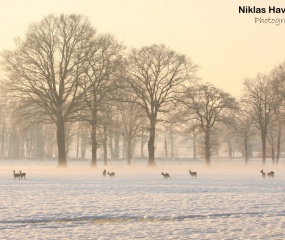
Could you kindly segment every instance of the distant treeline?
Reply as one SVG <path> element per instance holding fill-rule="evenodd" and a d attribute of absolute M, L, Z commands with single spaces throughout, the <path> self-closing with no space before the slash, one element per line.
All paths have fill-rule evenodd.
<path fill-rule="evenodd" d="M 204 158 L 207 165 L 211 165 L 211 159 L 225 142 L 228 146 L 229 157 L 233 156 L 233 144 L 237 145 L 244 157 L 246 164 L 251 155 L 253 139 L 257 137 L 261 138 L 262 163 L 265 163 L 268 150 L 274 163 L 279 163 L 282 133 L 284 126 L 284 101 L 285 77 L 284 62 L 267 75 L 258 74 L 255 78 L 244 80 L 244 94 L 238 99 L 209 83 L 203 82 L 196 77 L 197 65 L 186 55 L 178 53 L 162 44 L 155 44 L 137 49 L 129 49 L 109 34 L 99 34 L 85 16 L 72 14 L 62 16 L 49 15 L 39 22 L 30 25 L 23 39 L 16 39 L 15 50 L 6 50 L 1 53 L 1 66 L 3 73 L 1 80 L 1 146 L 0 153 L 2 158 L 50 158 L 57 157 L 59 166 L 66 166 L 68 154 L 72 151 L 72 156 L 85 158 L 86 152 L 90 151 L 92 166 L 97 166 L 98 148 L 106 164 L 109 159 L 127 158 L 127 164 L 131 164 L 134 154 L 142 156 L 148 155 L 148 166 L 155 166 L 155 152 L 163 153 L 167 159 L 178 155 L 176 146 L 184 141 L 191 141 L 192 155 L 194 159 L 198 156 Z"/>

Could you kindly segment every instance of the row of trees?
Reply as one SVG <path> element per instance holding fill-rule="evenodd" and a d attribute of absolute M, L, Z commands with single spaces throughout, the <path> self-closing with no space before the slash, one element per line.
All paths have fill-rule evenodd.
<path fill-rule="evenodd" d="M 66 166 L 67 162 L 68 143 L 70 126 L 77 124 L 84 127 L 84 133 L 89 136 L 92 155 L 92 165 L 97 166 L 97 150 L 100 144 L 104 151 L 104 160 L 107 164 L 108 136 L 114 132 L 115 146 L 109 146 L 110 152 L 118 149 L 119 139 L 121 135 L 126 144 L 128 162 L 130 165 L 135 139 L 140 136 L 142 147 L 148 132 L 148 166 L 155 166 L 155 142 L 157 125 L 162 123 L 167 127 L 181 131 L 186 131 L 198 136 L 207 165 L 210 165 L 211 156 L 218 148 L 220 130 L 228 130 L 230 136 L 243 136 L 245 144 L 245 158 L 247 162 L 247 149 L 249 138 L 256 133 L 256 129 L 260 130 L 263 149 L 263 163 L 265 163 L 267 140 L 275 147 L 275 139 L 277 131 L 277 151 L 279 155 L 282 123 L 283 83 L 283 67 L 278 67 L 270 76 L 259 76 L 255 79 L 245 81 L 245 93 L 240 101 L 209 83 L 202 83 L 196 76 L 197 66 L 187 56 L 177 53 L 163 45 L 152 45 L 129 51 L 110 34 L 98 34 L 85 16 L 73 15 L 48 16 L 40 22 L 31 24 L 24 39 L 16 39 L 16 49 L 2 52 L 1 67 L 5 73 L 2 77 L 2 98 L 10 110 L 13 122 L 23 123 L 28 128 L 40 124 L 44 126 L 52 124 L 56 129 L 56 137 L 58 161 L 58 166 Z"/>

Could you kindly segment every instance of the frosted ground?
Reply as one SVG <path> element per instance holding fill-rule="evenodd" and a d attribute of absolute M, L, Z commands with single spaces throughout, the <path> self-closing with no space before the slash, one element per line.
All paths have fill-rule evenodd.
<path fill-rule="evenodd" d="M 0 239 L 285 239 L 285 167 L 283 162 L 278 166 L 273 166 L 269 163 L 263 167 L 265 171 L 275 171 L 275 179 L 262 179 L 260 171 L 261 167 L 260 163 L 252 163 L 244 169 L 244 164 L 220 163 L 214 163 L 211 168 L 207 168 L 198 162 L 181 162 L 173 164 L 159 162 L 157 168 L 150 170 L 143 166 L 126 167 L 122 164 L 112 163 L 105 169 L 116 172 L 115 178 L 102 178 L 103 165 L 99 165 L 97 169 L 90 170 L 88 161 L 79 163 L 74 161 L 70 163 L 68 169 L 64 171 L 57 169 L 55 162 L 26 161 L 22 162 L 6 161 L 0 161 Z M 27 173 L 27 180 L 14 180 L 12 169 L 21 170 Z M 160 175 L 161 171 L 169 172 L 173 179 L 167 181 Z M 191 178 L 188 169 L 198 171 L 198 179 Z"/>

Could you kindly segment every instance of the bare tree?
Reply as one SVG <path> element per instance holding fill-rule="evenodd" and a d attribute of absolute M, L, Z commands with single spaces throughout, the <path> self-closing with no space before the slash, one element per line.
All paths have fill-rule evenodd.
<path fill-rule="evenodd" d="M 277 144 L 277 141 L 279 137 L 279 133 L 282 131 L 279 131 L 277 122 L 275 121 L 271 121 L 268 127 L 267 139 L 269 144 L 270 149 L 270 153 L 273 165 L 274 163 L 275 165 L 276 156 L 277 147 L 276 149 Z"/>
<path fill-rule="evenodd" d="M 168 109 L 175 99 L 175 95 L 180 87 L 188 81 L 193 80 L 196 67 L 189 58 L 188 60 L 185 55 L 179 54 L 163 45 L 152 45 L 138 49 L 133 49 L 129 56 L 129 65 L 128 67 L 126 81 L 128 85 L 136 95 L 137 97 L 136 103 L 140 105 L 144 110 L 149 120 L 149 132 L 148 149 L 149 155 L 148 166 L 155 166 L 155 145 L 156 125 L 159 113 L 163 113 Z"/>
<path fill-rule="evenodd" d="M 253 120 L 256 128 L 260 131 L 262 144 L 262 164 L 265 164 L 266 160 L 266 144 L 269 125 L 273 119 L 275 115 L 281 104 L 281 102 L 278 96 L 272 87 L 272 82 L 268 76 L 263 75 L 259 75 L 254 79 L 247 79 L 244 83 L 245 88 L 245 92 L 242 100 L 243 104 L 243 108 L 248 117 Z"/>
<path fill-rule="evenodd" d="M 97 166 L 97 156 L 98 140 L 97 142 L 98 114 L 100 111 L 104 111 L 104 108 L 112 96 L 112 92 L 116 89 L 117 85 L 116 81 L 120 81 L 118 77 L 123 68 L 123 60 L 122 56 L 123 46 L 116 41 L 112 36 L 107 34 L 107 35 L 98 36 L 94 42 L 90 51 L 90 56 L 84 67 L 84 75 L 81 80 L 81 84 L 84 94 L 84 99 L 85 111 L 82 111 L 82 119 L 91 125 L 92 166 Z"/>
<path fill-rule="evenodd" d="M 198 137 L 201 133 L 201 131 L 199 127 L 198 121 L 193 119 L 189 114 L 188 116 L 188 111 L 185 112 L 184 106 L 179 106 L 179 103 L 176 107 L 176 111 L 177 113 L 173 116 L 176 120 L 176 124 L 179 123 L 180 129 L 177 129 L 184 138 L 187 141 L 191 140 L 192 142 L 192 158 L 193 160 L 197 160 L 197 149 Z"/>
<path fill-rule="evenodd" d="M 167 138 L 167 131 L 169 134 L 170 144 L 170 148 L 171 152 L 170 150 L 171 156 L 170 154 L 170 159 L 173 159 L 174 157 L 174 141 L 175 137 L 174 136 L 177 131 L 176 130 L 172 124 L 169 124 L 168 127 L 168 132 L 167 129 L 164 133 L 165 143 L 164 147 L 166 154 L 166 158 L 168 157 L 167 155 L 168 151 Z"/>
<path fill-rule="evenodd" d="M 146 126 L 148 126 L 148 123 L 144 122 L 141 126 L 140 139 L 140 157 L 143 158 L 144 158 L 144 147 L 147 142 L 147 133 L 146 135 L 147 131 Z"/>
<path fill-rule="evenodd" d="M 248 148 L 250 137 L 254 136 L 256 133 L 256 131 L 254 127 L 254 123 L 252 119 L 253 118 L 249 118 L 245 111 L 245 108 L 241 105 L 240 109 L 239 110 L 236 115 L 235 115 L 231 125 L 232 125 L 235 132 L 239 137 L 241 137 L 243 144 L 243 149 L 245 161 L 246 165 L 247 164 L 249 159 Z"/>
<path fill-rule="evenodd" d="M 8 112 L 9 107 L 4 103 L 3 102 L 0 106 L 0 124 L 1 128 L 0 132 L 1 140 L 1 145 L 0 149 L 1 151 L 0 155 L 0 159 L 3 159 L 5 156 L 5 148 L 7 141 L 8 126 L 7 122 L 9 119 L 9 110 Z"/>
<path fill-rule="evenodd" d="M 24 157 L 40 159 L 45 159 L 45 145 L 44 128 L 43 124 L 37 124 L 25 126 L 25 124 L 23 124 L 19 123 L 18 126 L 20 126 L 20 132 L 21 140 L 20 144 L 21 148 L 21 158 Z"/>
<path fill-rule="evenodd" d="M 26 120 L 56 124 L 57 130 L 58 160 L 58 166 L 67 166 L 65 139 L 65 122 L 74 121 L 78 107 L 82 97 L 78 80 L 82 73 L 82 65 L 85 63 L 89 56 L 90 43 L 94 36 L 95 31 L 91 26 L 87 18 L 76 14 L 66 15 L 63 14 L 58 17 L 51 15 L 45 18 L 38 23 L 31 24 L 24 40 L 18 39 L 15 51 L 6 51 L 2 53 L 3 60 L 2 64 L 10 76 L 4 82 L 6 89 L 7 96 L 17 107 L 17 114 Z"/>
<path fill-rule="evenodd" d="M 103 150 L 103 155 L 104 165 L 107 166 L 108 162 L 108 136 L 111 130 L 111 126 L 113 125 L 113 120 L 112 115 L 113 111 L 111 104 L 109 104 L 107 103 L 104 108 L 105 109 L 104 111 L 100 111 L 97 115 L 97 122 L 96 131 L 99 138 L 99 143 L 101 143 Z"/>
<path fill-rule="evenodd" d="M 121 101 L 120 103 L 120 98 L 118 98 L 117 101 L 112 100 L 112 115 L 113 123 L 110 129 L 109 134 L 109 145 L 110 155 L 112 159 L 117 160 L 119 159 L 120 155 L 120 141 L 122 130 L 121 132 L 122 126 L 122 122 L 120 118 L 120 107 Z M 120 90 L 118 87 L 117 91 L 116 91 L 111 95 L 113 95 L 112 99 L 115 96 L 125 95 L 127 93 L 123 92 L 120 92 Z"/>
<path fill-rule="evenodd" d="M 89 126 L 86 122 L 83 122 L 79 121 L 75 126 L 76 132 L 75 130 L 76 142 L 76 158 L 79 159 L 79 153 L 81 159 L 85 159 L 85 156 L 87 147 L 87 143 L 90 138 L 89 131 L 90 133 Z"/>
<path fill-rule="evenodd" d="M 163 132 L 164 136 L 164 143 L 165 157 L 167 158 L 169 157 L 168 152 L 169 154 L 169 144 L 170 146 L 170 158 L 173 159 L 174 157 L 174 141 L 177 136 L 177 135 L 181 129 L 181 123 L 183 123 L 183 121 L 181 117 L 179 115 L 176 108 L 175 108 L 171 110 L 170 110 L 165 114 L 163 119 L 161 123 L 161 131 Z"/>
<path fill-rule="evenodd" d="M 229 159 L 232 159 L 234 156 L 234 141 L 236 138 L 236 133 L 232 127 L 230 126 L 228 127 L 223 128 L 221 133 L 222 133 L 224 141 L 227 145 L 228 149 L 228 155 Z"/>
<path fill-rule="evenodd" d="M 190 120 L 197 125 L 191 127 L 194 129 L 198 128 L 204 133 L 203 142 L 203 150 L 206 161 L 206 165 L 211 165 L 210 159 L 211 157 L 211 151 L 216 151 L 216 146 L 217 142 L 215 142 L 217 125 L 225 122 L 227 116 L 223 113 L 227 109 L 235 109 L 237 106 L 235 99 L 228 94 L 208 83 L 204 84 L 196 84 L 195 86 L 189 87 L 185 90 L 184 95 L 178 100 L 183 104 L 185 113 L 189 115 L 189 120 Z"/>
<path fill-rule="evenodd" d="M 126 101 L 126 100 L 119 105 L 119 110 L 121 118 L 122 128 L 122 134 L 126 142 L 127 146 L 126 145 L 127 151 L 127 164 L 131 166 L 131 161 L 133 157 L 134 144 L 135 140 L 140 134 L 142 130 L 141 130 L 146 120 L 145 114 L 142 108 L 136 105 L 136 97 L 131 94 L 127 94 L 128 101 Z"/>
<path fill-rule="evenodd" d="M 282 126 L 284 125 L 284 121 L 285 93 L 285 61 L 278 66 L 274 68 L 270 75 L 274 92 L 278 102 L 281 102 L 281 104 L 278 108 L 276 112 L 275 121 L 276 126 L 278 130 L 277 132 L 276 155 L 276 162 L 278 165 L 279 161 L 280 155 Z"/>
<path fill-rule="evenodd" d="M 73 140 L 74 142 L 75 131 L 75 127 L 73 122 L 65 124 L 65 134 L 66 150 L 66 157 L 70 156 L 69 155 L 70 150 L 72 145 Z"/>

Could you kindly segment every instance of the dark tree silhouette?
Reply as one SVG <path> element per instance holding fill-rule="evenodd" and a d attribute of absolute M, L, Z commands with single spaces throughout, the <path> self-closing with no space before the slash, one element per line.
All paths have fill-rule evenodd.
<path fill-rule="evenodd" d="M 266 144 L 269 126 L 273 119 L 282 102 L 272 87 L 272 82 L 268 76 L 263 75 L 259 75 L 254 79 L 248 79 L 244 82 L 245 90 L 243 98 L 242 97 L 243 108 L 248 117 L 253 120 L 255 127 L 260 131 L 262 144 L 262 163 L 265 164 L 266 160 Z"/>
<path fill-rule="evenodd" d="M 210 159 L 211 157 L 211 151 L 213 151 L 216 144 L 214 137 L 218 123 L 224 123 L 227 119 L 224 113 L 225 109 L 233 109 L 238 108 L 235 99 L 228 94 L 208 83 L 204 84 L 197 84 L 194 86 L 189 87 L 184 91 L 184 95 L 178 100 L 184 105 L 185 113 L 189 115 L 189 120 L 196 124 L 192 128 L 198 128 L 204 133 L 204 137 L 203 141 L 204 145 L 204 153 L 207 165 L 211 165 Z"/>
<path fill-rule="evenodd" d="M 81 112 L 82 119 L 91 125 L 92 155 L 92 166 L 97 166 L 97 154 L 98 142 L 97 138 L 98 126 L 98 113 L 104 111 L 108 102 L 112 97 L 112 94 L 119 85 L 118 83 L 119 79 L 119 73 L 123 71 L 123 58 L 122 56 L 123 46 L 116 41 L 111 35 L 107 34 L 105 35 L 101 35 L 95 39 L 91 48 L 88 61 L 84 65 L 84 75 L 81 80 L 81 84 L 84 94 L 84 106 L 85 110 Z"/>
<path fill-rule="evenodd" d="M 136 103 L 140 105 L 144 110 L 149 121 L 149 132 L 148 149 L 149 155 L 148 166 L 155 166 L 155 144 L 156 126 L 159 113 L 165 112 L 173 103 L 175 99 L 175 96 L 180 87 L 188 81 L 191 81 L 194 77 L 196 67 L 190 59 L 187 59 L 185 55 L 179 54 L 163 45 L 152 45 L 138 49 L 133 49 L 129 56 L 129 63 L 127 73 L 126 81 L 137 97 Z"/>
<path fill-rule="evenodd" d="M 25 37 L 23 40 L 18 39 L 16 43 L 16 49 L 11 51 L 6 51 L 2 53 L 2 65 L 8 74 L 8 78 L 4 81 L 6 97 L 7 101 L 11 101 L 16 108 L 16 112 L 21 118 L 35 122 L 54 123 L 57 129 L 58 159 L 58 166 L 67 166 L 65 139 L 65 124 L 70 121 L 74 121 L 79 104 L 82 99 L 82 92 L 80 88 L 79 80 L 82 74 L 82 66 L 89 57 L 89 52 L 91 41 L 94 37 L 95 31 L 91 26 L 87 18 L 76 14 L 66 15 L 63 14 L 58 17 L 53 15 L 46 17 L 41 22 L 30 25 Z"/>

